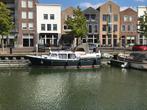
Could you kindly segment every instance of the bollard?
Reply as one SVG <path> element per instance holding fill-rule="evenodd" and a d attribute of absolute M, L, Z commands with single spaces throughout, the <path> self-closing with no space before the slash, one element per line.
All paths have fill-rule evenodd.
<path fill-rule="evenodd" d="M 12 54 L 12 47 L 10 47 L 10 54 Z"/>

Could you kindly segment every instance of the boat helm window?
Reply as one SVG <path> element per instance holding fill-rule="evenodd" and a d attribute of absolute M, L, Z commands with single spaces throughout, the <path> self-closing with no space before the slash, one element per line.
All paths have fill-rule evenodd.
<path fill-rule="evenodd" d="M 67 59 L 67 54 L 59 54 L 59 58 L 62 59 Z"/>
<path fill-rule="evenodd" d="M 76 58 L 75 54 L 68 54 L 68 59 L 75 59 Z"/>
<path fill-rule="evenodd" d="M 57 58 L 57 54 L 51 54 L 51 57 Z"/>

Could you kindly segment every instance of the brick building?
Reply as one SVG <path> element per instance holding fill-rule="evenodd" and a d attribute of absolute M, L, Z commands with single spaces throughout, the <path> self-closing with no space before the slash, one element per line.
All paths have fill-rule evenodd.
<path fill-rule="evenodd" d="M 137 29 L 137 19 L 138 21 L 137 13 L 136 11 L 130 8 L 128 8 L 120 12 L 120 30 L 121 42 L 122 46 L 131 46 L 135 44 L 137 40 L 137 34 L 138 36 Z"/>
<path fill-rule="evenodd" d="M 113 47 L 121 45 L 119 44 L 120 42 L 120 29 L 119 31 L 120 27 L 120 9 L 119 5 L 118 5 L 115 3 L 111 1 L 107 1 L 106 3 L 102 5 L 97 9 L 100 13 L 100 28 L 99 26 L 100 30 L 100 45 L 105 47 L 106 46 Z"/>
<path fill-rule="evenodd" d="M 61 14 L 61 31 L 62 35 L 60 40 L 60 44 L 64 46 L 72 46 L 72 44 L 74 40 L 74 39 L 73 35 L 69 34 L 69 33 L 71 30 L 67 25 L 65 22 L 66 21 L 68 17 L 73 17 L 73 12 L 74 8 L 73 7 L 69 7 L 65 9 L 64 9 Z"/>
<path fill-rule="evenodd" d="M 7 40 L 11 43 L 12 42 L 14 42 L 14 46 L 17 47 L 33 47 L 35 45 L 36 41 L 36 2 L 37 4 L 38 0 L 0 0 L 0 2 L 2 2 L 6 4 L 11 11 L 12 9 L 12 16 L 14 20 L 13 21 L 15 25 L 15 27 L 12 31 L 11 35 L 9 35 Z M 5 40 L 6 42 L 6 38 L 4 38 Z"/>

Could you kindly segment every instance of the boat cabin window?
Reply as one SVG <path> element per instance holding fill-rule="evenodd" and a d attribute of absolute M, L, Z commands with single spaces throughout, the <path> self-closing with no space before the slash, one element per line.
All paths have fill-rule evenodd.
<path fill-rule="evenodd" d="M 75 54 L 68 54 L 68 59 L 75 59 L 76 58 Z"/>
<path fill-rule="evenodd" d="M 51 54 L 51 57 L 57 58 L 57 54 Z"/>
<path fill-rule="evenodd" d="M 67 54 L 59 54 L 59 58 L 62 59 L 67 59 Z"/>

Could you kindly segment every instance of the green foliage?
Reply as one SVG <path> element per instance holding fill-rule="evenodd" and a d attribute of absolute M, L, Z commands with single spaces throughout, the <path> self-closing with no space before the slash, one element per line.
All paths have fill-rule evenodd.
<path fill-rule="evenodd" d="M 87 35 L 86 19 L 82 12 L 80 8 L 78 6 L 78 8 L 73 10 L 73 17 L 69 17 L 65 22 L 67 25 L 71 30 L 70 34 L 74 35 L 74 37 L 80 38 L 85 37 L 86 33 Z"/>
<path fill-rule="evenodd" d="M 139 32 L 141 36 L 145 36 L 147 39 L 147 12 L 145 12 L 145 14 L 139 18 Z"/>
<path fill-rule="evenodd" d="M 6 5 L 1 2 L 0 3 L 0 35 L 3 35 L 1 36 L 10 34 L 11 31 L 13 27 L 13 24 L 10 10 L 8 9 L 7 9 Z"/>

